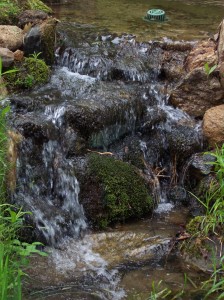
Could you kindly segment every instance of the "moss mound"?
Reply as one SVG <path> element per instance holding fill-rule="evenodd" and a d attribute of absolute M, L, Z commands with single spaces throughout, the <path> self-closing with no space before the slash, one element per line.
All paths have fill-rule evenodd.
<path fill-rule="evenodd" d="M 6 76 L 8 87 L 13 90 L 16 89 L 27 89 L 32 88 L 37 85 L 46 83 L 48 81 L 50 73 L 49 67 L 46 64 L 42 59 L 38 59 L 35 55 L 33 57 L 25 58 L 24 60 L 18 68 L 18 72 L 9 74 Z"/>
<path fill-rule="evenodd" d="M 96 180 L 103 190 L 101 202 L 103 209 L 102 213 L 96 216 L 98 226 L 102 228 L 117 221 L 125 220 L 131 217 L 141 217 L 152 210 L 153 204 L 152 198 L 149 195 L 144 181 L 136 171 L 136 169 L 131 165 L 115 159 L 111 157 L 102 156 L 95 154 L 89 155 L 90 171 L 93 176 L 96 176 Z"/>
<path fill-rule="evenodd" d="M 9 1 L 5 0 L 4 0 L 0 2 L 0 24 L 4 25 L 8 25 L 15 24 L 17 21 L 17 17 L 20 12 L 21 12 L 21 8 L 19 6 L 18 2 L 14 0 Z"/>

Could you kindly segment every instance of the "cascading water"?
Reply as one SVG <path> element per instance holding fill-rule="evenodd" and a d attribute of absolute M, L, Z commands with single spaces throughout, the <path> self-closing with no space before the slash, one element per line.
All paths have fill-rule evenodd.
<path fill-rule="evenodd" d="M 56 248 L 47 248 L 51 255 L 48 261 L 49 271 L 41 276 L 51 277 L 54 273 L 56 279 L 72 288 L 72 282 L 79 278 L 78 288 L 93 295 L 96 289 L 96 295 L 101 299 L 111 299 L 116 300 L 125 298 L 125 292 L 118 287 L 119 273 L 115 268 L 122 265 L 114 254 L 113 269 L 95 250 L 94 242 L 100 244 L 105 239 L 105 249 L 113 238 L 112 234 L 87 235 L 83 236 L 88 227 L 83 207 L 79 202 L 80 185 L 78 181 L 83 166 L 85 167 L 85 156 L 88 150 L 97 152 L 110 151 L 120 159 L 132 151 L 132 140 L 137 140 L 137 146 L 145 165 L 143 172 L 154 184 L 154 195 L 158 202 L 163 204 L 158 206 L 157 213 L 173 208 L 166 188 L 172 183 L 171 174 L 173 154 L 185 157 L 196 148 L 200 148 L 201 139 L 198 125 L 188 116 L 179 110 L 168 105 L 168 99 L 165 86 L 158 78 L 161 66 L 162 48 L 149 43 L 136 43 L 133 38 L 125 37 L 115 43 L 112 38 L 95 45 L 63 49 L 58 49 L 56 53 L 58 66 L 54 70 L 49 83 L 31 93 L 12 97 L 11 101 L 15 117 L 13 123 L 24 137 L 20 150 L 18 162 L 18 182 L 14 200 L 33 212 L 33 222 L 36 227 L 36 236 Z M 165 254 L 168 249 L 168 240 L 148 232 L 143 234 L 117 234 L 121 248 L 119 252 L 125 251 L 124 259 L 133 262 L 135 255 L 140 261 L 145 254 L 148 261 L 156 253 Z M 137 248 L 132 250 L 122 247 L 137 239 L 136 244 L 129 246 Z M 179 145 L 174 142 L 178 134 Z M 114 251 L 112 246 L 108 251 Z M 181 143 L 187 143 L 186 147 Z"/>

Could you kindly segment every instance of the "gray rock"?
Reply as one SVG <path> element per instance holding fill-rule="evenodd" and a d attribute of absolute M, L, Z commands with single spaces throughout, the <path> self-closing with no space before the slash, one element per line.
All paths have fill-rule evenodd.
<path fill-rule="evenodd" d="M 13 65 L 14 59 L 14 53 L 7 48 L 0 48 L 0 56 L 2 60 L 2 64 L 3 68 L 7 68 Z"/>

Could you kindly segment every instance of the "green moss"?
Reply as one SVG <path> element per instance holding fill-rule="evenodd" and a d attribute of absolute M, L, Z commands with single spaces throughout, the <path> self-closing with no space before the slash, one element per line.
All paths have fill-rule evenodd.
<path fill-rule="evenodd" d="M 45 12 L 48 13 L 52 13 L 52 9 L 46 5 L 40 0 L 27 0 L 25 5 L 26 9 L 36 10 L 40 10 Z"/>
<path fill-rule="evenodd" d="M 38 59 L 35 55 L 33 57 L 25 58 L 22 64 L 18 67 L 18 72 L 9 74 L 6 77 L 9 89 L 21 89 L 32 88 L 37 85 L 46 83 L 48 81 L 50 72 L 49 68 L 46 64 L 42 59 Z"/>
<path fill-rule="evenodd" d="M 152 199 L 149 195 L 144 181 L 136 171 L 134 167 L 127 163 L 115 159 L 111 157 L 102 156 L 95 154 L 91 154 L 89 157 L 90 167 L 90 171 L 92 175 L 96 176 L 98 183 L 102 186 L 103 192 L 103 199 L 101 199 L 104 212 L 97 217 L 97 221 L 100 226 L 104 223 L 104 227 L 111 223 L 122 220 L 125 220 L 131 217 L 140 217 L 152 210 L 153 203 Z"/>
<path fill-rule="evenodd" d="M 41 27 L 41 33 L 42 31 L 41 37 L 41 41 L 43 48 L 43 52 L 45 60 L 48 64 L 53 64 L 54 62 L 55 56 L 54 58 L 55 46 L 55 42 L 56 26 L 58 21 L 57 20 L 53 18 L 49 18 L 49 19 L 45 21 L 44 26 Z"/>
<path fill-rule="evenodd" d="M 18 15 L 21 11 L 21 9 L 18 4 L 16 0 L 6 1 L 8 0 L 4 0 L 0 2 L 0 24 L 4 24 L 5 25 L 10 24 L 15 24 L 17 21 L 17 17 Z"/>

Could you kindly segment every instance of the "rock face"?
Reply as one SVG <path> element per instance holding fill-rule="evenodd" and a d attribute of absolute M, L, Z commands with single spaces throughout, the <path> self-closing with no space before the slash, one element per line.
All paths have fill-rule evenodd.
<path fill-rule="evenodd" d="M 18 49 L 22 46 L 23 42 L 23 32 L 20 28 L 16 26 L 12 26 L 0 25 L 0 47 L 7 48 L 12 51 L 14 51 Z"/>
<path fill-rule="evenodd" d="M 203 121 L 203 129 L 204 135 L 207 139 L 209 143 L 211 146 L 220 145 L 224 142 L 224 105 L 220 105 L 210 109 L 205 113 Z"/>
<path fill-rule="evenodd" d="M 204 67 L 204 64 L 207 63 L 211 66 L 217 64 L 217 56 L 215 52 L 215 43 L 212 41 L 203 41 L 195 46 L 189 54 L 186 60 L 185 66 L 187 71 L 191 71 L 196 68 L 203 67 Z"/>
<path fill-rule="evenodd" d="M 172 105 L 181 109 L 186 112 L 190 115 L 196 117 L 201 117 L 204 115 L 205 111 L 214 106 L 224 103 L 224 91 L 221 86 L 219 79 L 213 76 L 207 76 L 203 68 L 196 68 L 189 72 L 180 84 L 175 88 L 171 94 L 170 101 Z"/>

